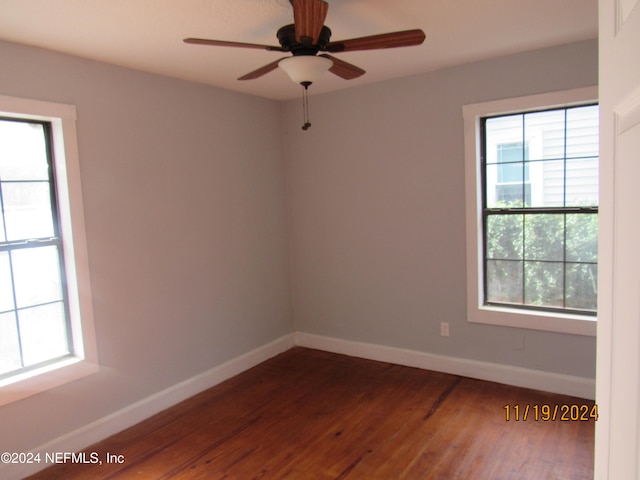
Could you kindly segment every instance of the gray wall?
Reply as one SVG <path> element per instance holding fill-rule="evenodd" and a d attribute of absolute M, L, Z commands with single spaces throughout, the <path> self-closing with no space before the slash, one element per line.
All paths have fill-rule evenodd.
<path fill-rule="evenodd" d="M 279 103 L 17 45 L 0 43 L 0 93 L 77 105 L 79 146 L 100 373 L 0 408 L 0 444 L 7 451 L 26 451 L 116 411 L 294 330 L 594 378 L 595 339 L 466 323 L 465 315 L 465 201 L 461 105 L 468 103 L 597 84 L 597 44 L 593 41 L 519 55 L 310 98 L 312 129 L 302 133 L 299 101 Z M 513 349 L 514 335 L 526 335 L 526 350 Z M 451 323 L 451 338 L 439 336 L 440 321 Z"/>
<path fill-rule="evenodd" d="M 293 314 L 296 330 L 339 338 L 593 378 L 595 374 L 595 338 L 467 323 L 466 317 L 466 279 L 464 152 L 462 106 L 466 104 L 598 84 L 597 41 L 590 41 L 507 57 L 310 98 L 311 129 L 302 133 L 299 101 L 286 102 L 284 120 L 293 265 Z M 440 337 L 440 322 L 450 322 L 451 337 Z M 515 349 L 524 334 L 525 350 Z"/>
<path fill-rule="evenodd" d="M 0 43 L 0 94 L 39 99 L 77 105 L 78 138 L 98 352 L 101 370 L 98 374 L 0 408 L 0 443 L 5 451 L 25 451 L 93 421 L 291 332 L 283 152 L 280 132 L 281 116 L 279 103 L 12 44 Z"/>

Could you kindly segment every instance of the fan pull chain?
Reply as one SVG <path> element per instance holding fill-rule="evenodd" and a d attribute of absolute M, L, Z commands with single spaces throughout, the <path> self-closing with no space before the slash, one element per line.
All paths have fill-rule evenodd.
<path fill-rule="evenodd" d="M 304 124 L 301 128 L 305 131 L 308 130 L 311 125 L 309 121 L 308 108 L 308 83 L 306 86 L 303 82 L 303 118 Z"/>

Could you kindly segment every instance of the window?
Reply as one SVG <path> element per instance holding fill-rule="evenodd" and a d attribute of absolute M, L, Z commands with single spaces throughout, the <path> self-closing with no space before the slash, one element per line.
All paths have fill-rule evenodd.
<path fill-rule="evenodd" d="M 90 289 L 75 137 L 75 109 L 70 106 L 0 96 L 0 379 L 1 405 L 95 372 L 97 368 L 92 318 Z"/>
<path fill-rule="evenodd" d="M 468 316 L 470 321 L 591 335 L 595 334 L 597 287 L 598 174 L 598 106 L 594 104 L 595 93 L 592 88 L 464 106 L 467 186 Z"/>
<path fill-rule="evenodd" d="M 0 118 L 0 336 L 2 343 L 0 354 L 0 378 L 5 378 L 73 354 L 73 346 L 70 341 L 68 304 L 63 286 L 65 275 L 59 231 L 55 184 L 52 177 L 50 123 Z"/>
<path fill-rule="evenodd" d="M 483 195 L 484 269 L 484 303 L 582 313 L 595 315 L 597 290 L 598 134 L 598 106 L 590 105 L 490 117 L 481 119 Z M 507 181 L 510 188 L 508 196 L 503 189 Z M 530 170 L 538 171 L 532 183 Z M 523 138 L 518 142 L 504 142 L 512 138 Z M 533 158 L 530 154 L 531 149 L 537 153 Z"/>

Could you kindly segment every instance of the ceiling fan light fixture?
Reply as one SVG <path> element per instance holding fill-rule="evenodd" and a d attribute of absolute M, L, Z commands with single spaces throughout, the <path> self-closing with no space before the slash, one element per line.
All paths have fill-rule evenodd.
<path fill-rule="evenodd" d="M 294 83 L 301 84 L 306 87 L 317 80 L 327 71 L 333 66 L 333 62 L 329 59 L 322 57 L 311 55 L 298 55 L 281 60 L 278 65 L 289 77 Z"/>

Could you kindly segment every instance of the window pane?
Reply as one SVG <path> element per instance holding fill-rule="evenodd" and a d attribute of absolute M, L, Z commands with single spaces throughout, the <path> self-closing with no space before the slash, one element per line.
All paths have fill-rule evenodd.
<path fill-rule="evenodd" d="M 522 207 L 526 204 L 530 204 L 531 200 L 531 190 L 529 182 L 523 184 L 522 180 L 523 170 L 523 163 L 505 165 L 497 164 L 487 166 L 486 171 L 486 177 L 487 181 L 486 188 L 486 199 L 487 207 L 491 208 L 516 207 Z M 506 172 L 500 170 L 505 167 L 513 167 L 520 170 L 519 176 L 520 182 L 507 182 L 503 183 L 498 180 Z M 528 172 L 528 167 L 524 169 Z"/>
<path fill-rule="evenodd" d="M 487 280 L 488 284 L 487 295 L 487 302 L 521 303 L 523 302 L 522 293 L 522 261 L 511 261 L 487 260 Z"/>
<path fill-rule="evenodd" d="M 525 304 L 538 306 L 563 307 L 564 278 L 563 273 L 563 264 L 558 262 L 536 262 L 526 261 L 525 266 Z"/>
<path fill-rule="evenodd" d="M 567 177 L 566 196 L 566 206 L 597 206 L 599 194 L 599 157 L 589 157 L 570 160 L 566 162 Z"/>
<path fill-rule="evenodd" d="M 508 158 L 498 158 L 498 154 L 500 150 L 499 145 L 512 144 L 518 143 L 521 147 L 523 140 L 523 115 L 511 115 L 487 119 L 485 123 L 487 155 L 486 163 L 491 164 L 506 160 L 511 161 L 524 161 L 522 149 L 510 150 Z"/>
<path fill-rule="evenodd" d="M 530 162 L 530 167 L 532 178 L 532 200 L 530 204 L 533 207 L 560 207 L 564 206 L 565 196 L 565 164 L 564 160 L 551 160 L 547 161 Z"/>
<path fill-rule="evenodd" d="M 9 183 L 3 182 L 2 187 L 8 241 L 50 237 L 54 235 L 50 189 L 48 182 L 27 182 Z"/>
<path fill-rule="evenodd" d="M 522 141 L 518 141 L 514 142 L 510 142 L 497 144 L 497 163 L 505 163 L 522 162 L 523 159 L 528 159 L 528 155 L 524 145 Z"/>
<path fill-rule="evenodd" d="M 562 261 L 564 257 L 564 214 L 533 214 L 525 216 L 525 251 L 524 255 L 526 260 Z"/>
<path fill-rule="evenodd" d="M 487 219 L 487 258 L 492 259 L 506 259 L 521 260 L 523 255 L 523 215 L 490 215 Z"/>
<path fill-rule="evenodd" d="M 574 108 L 567 110 L 567 150 L 566 154 L 567 158 L 588 157 L 599 157 L 599 109 L 597 105 Z"/>
<path fill-rule="evenodd" d="M 523 115 L 515 115 L 485 119 L 485 161 L 487 166 L 486 171 L 486 203 L 488 207 L 513 206 L 522 206 L 527 199 L 526 187 L 522 184 L 528 178 L 528 170 L 523 162 L 527 155 L 528 147 L 523 144 Z"/>
<path fill-rule="evenodd" d="M 21 308 L 44 303 L 61 300 L 62 296 L 58 252 L 55 246 L 44 247 L 16 250 L 12 252 L 17 307 Z"/>
<path fill-rule="evenodd" d="M 524 162 L 509 162 L 507 163 L 500 163 L 498 166 L 498 183 L 515 183 L 522 184 L 523 180 L 526 175 Z"/>
<path fill-rule="evenodd" d="M 0 314 L 0 374 L 2 374 L 17 369 L 21 367 L 20 354 L 17 328 L 14 312 Z"/>
<path fill-rule="evenodd" d="M 11 280 L 11 273 L 8 252 L 0 252 L 0 313 L 15 309 L 13 298 L 13 288 Z"/>
<path fill-rule="evenodd" d="M 566 307 L 587 310 L 596 311 L 597 305 L 597 265 L 593 264 L 577 264 L 571 265 L 567 265 L 566 278 L 566 291 L 567 289 Z"/>
<path fill-rule="evenodd" d="M 3 181 L 12 180 L 48 180 L 48 168 L 44 128 L 41 124 L 3 120 L 0 120 L 0 177 Z"/>
<path fill-rule="evenodd" d="M 572 262 L 597 262 L 598 244 L 598 214 L 567 214 L 566 219 L 566 243 L 567 247 L 566 256 L 566 260 Z"/>
<path fill-rule="evenodd" d="M 564 158 L 564 110 L 546 111 L 525 114 L 524 129 L 525 141 L 529 147 L 529 160 L 558 159 Z"/>
<path fill-rule="evenodd" d="M 24 362 L 25 366 L 33 365 L 37 363 L 59 357 L 69 353 L 66 337 L 65 315 L 62 302 L 41 306 L 18 311 Z"/>

